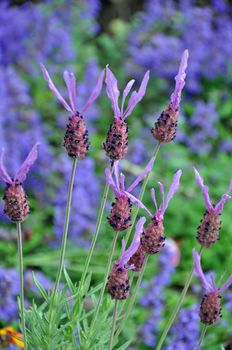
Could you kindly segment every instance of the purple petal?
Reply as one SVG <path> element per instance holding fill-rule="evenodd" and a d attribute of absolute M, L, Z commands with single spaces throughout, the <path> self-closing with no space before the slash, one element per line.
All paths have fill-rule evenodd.
<path fill-rule="evenodd" d="M 128 106 L 127 106 L 126 110 L 123 115 L 124 119 L 131 114 L 137 104 L 141 101 L 145 94 L 147 85 L 149 78 L 149 71 L 147 71 L 144 76 L 139 89 L 138 92 L 134 91 L 131 96 L 128 102 Z"/>
<path fill-rule="evenodd" d="M 140 208 L 146 211 L 150 217 L 154 217 L 153 216 L 149 210 L 145 207 L 141 201 L 129 193 L 129 192 L 126 191 L 124 192 L 127 196 L 132 202 L 133 203 Z"/>
<path fill-rule="evenodd" d="M 111 187 L 115 195 L 117 196 L 119 193 L 118 189 L 113 179 L 112 174 L 110 170 L 111 169 L 106 168 L 105 171 L 106 181 Z"/>
<path fill-rule="evenodd" d="M 116 181 L 116 185 L 119 192 L 120 192 L 120 187 L 119 172 L 119 161 L 115 161 L 114 166 L 114 173 Z"/>
<path fill-rule="evenodd" d="M 150 160 L 145 168 L 132 184 L 131 184 L 127 190 L 127 192 L 131 192 L 145 177 L 152 169 L 154 164 L 155 158 L 156 157 L 152 157 L 151 160 Z"/>
<path fill-rule="evenodd" d="M 117 80 L 114 75 L 109 68 L 107 64 L 106 69 L 106 80 L 105 78 L 106 86 L 106 92 L 108 97 L 111 101 L 114 114 L 115 117 L 119 117 L 121 116 L 120 111 L 118 105 L 118 98 L 120 94 L 117 84 Z"/>
<path fill-rule="evenodd" d="M 76 79 L 74 73 L 66 70 L 63 75 L 68 91 L 69 98 L 72 109 L 72 112 L 75 114 L 77 111 L 77 100 L 76 83 Z"/>
<path fill-rule="evenodd" d="M 212 287 L 208 282 L 203 272 L 201 265 L 201 258 L 199 254 L 196 250 L 195 247 L 192 252 L 193 253 L 194 265 L 194 269 L 196 274 L 200 280 L 204 289 L 209 292 L 210 290 L 211 292 Z"/>
<path fill-rule="evenodd" d="M 158 182 L 159 188 L 161 194 L 162 204 L 160 206 L 160 212 L 164 213 L 165 210 L 164 209 L 165 202 L 163 201 L 165 200 L 164 195 L 164 187 L 162 183 L 160 182 Z"/>
<path fill-rule="evenodd" d="M 155 192 L 155 190 L 153 187 L 151 190 L 151 196 L 153 201 L 155 205 L 156 210 L 157 212 L 158 208 Z"/>
<path fill-rule="evenodd" d="M 212 206 L 210 198 L 208 192 L 208 187 L 204 185 L 204 184 L 203 180 L 198 171 L 194 168 L 196 182 L 198 186 L 201 190 L 204 198 L 207 210 L 210 211 L 214 210 L 213 206 Z"/>
<path fill-rule="evenodd" d="M 2 179 L 2 180 L 8 184 L 12 184 L 12 180 L 5 168 L 5 167 L 3 163 L 4 149 L 2 148 L 0 152 L 0 176 Z"/>
<path fill-rule="evenodd" d="M 188 50 L 185 50 L 182 56 L 182 57 L 178 73 L 176 77 L 175 76 L 176 84 L 175 89 L 171 96 L 171 107 L 175 110 L 177 110 L 179 108 L 181 97 L 181 92 L 185 85 L 185 80 L 186 74 L 185 72 L 187 67 L 189 54 Z"/>
<path fill-rule="evenodd" d="M 120 181 L 121 191 L 125 191 L 125 176 L 122 174 L 120 174 Z"/>
<path fill-rule="evenodd" d="M 218 290 L 219 294 L 225 293 L 224 292 L 232 283 L 232 275 L 230 275 L 230 276 L 223 286 L 219 289 Z"/>
<path fill-rule="evenodd" d="M 123 92 L 122 102 L 121 107 L 121 115 L 123 115 L 123 111 L 126 97 L 127 97 L 135 81 L 136 80 L 130 80 L 127 84 Z"/>
<path fill-rule="evenodd" d="M 143 218 L 140 218 L 136 226 L 135 231 L 134 237 L 132 242 L 130 246 L 127 250 L 123 250 L 125 249 L 124 243 L 123 241 L 122 248 L 122 255 L 119 261 L 118 262 L 120 265 L 125 266 L 126 264 L 134 254 L 135 254 L 139 247 L 140 243 L 140 236 L 143 231 L 143 227 L 145 222 L 146 222 L 146 218 L 145 217 L 141 217 Z"/>
<path fill-rule="evenodd" d="M 218 214 L 219 214 L 223 211 L 224 205 L 230 198 L 231 200 L 231 196 L 227 195 L 229 194 L 224 194 L 221 199 L 217 204 L 214 209 L 214 211 Z"/>
<path fill-rule="evenodd" d="M 22 183 L 24 182 L 31 167 L 34 163 L 36 160 L 38 156 L 38 152 L 37 148 L 40 143 L 36 143 L 32 148 L 30 152 L 25 160 L 21 166 L 19 170 L 16 174 L 14 178 L 14 181 L 19 181 L 17 182 Z"/>
<path fill-rule="evenodd" d="M 172 183 L 169 190 L 165 200 L 164 205 L 162 212 L 163 215 L 165 212 L 171 199 L 174 195 L 175 193 L 178 189 L 180 184 L 180 180 L 182 173 L 181 169 L 180 171 L 179 169 L 175 174 L 173 178 Z"/>
<path fill-rule="evenodd" d="M 72 113 L 73 113 L 73 111 L 72 109 L 61 95 L 57 89 L 52 81 L 48 72 L 43 64 L 40 64 L 41 69 L 44 77 L 47 82 L 50 89 L 60 102 L 66 110 Z"/>
<path fill-rule="evenodd" d="M 99 79 L 98 77 L 97 83 L 90 96 L 84 107 L 81 112 L 82 113 L 86 112 L 88 108 L 92 105 L 95 100 L 97 99 L 101 92 L 103 83 L 105 70 L 103 70 L 100 74 Z"/>

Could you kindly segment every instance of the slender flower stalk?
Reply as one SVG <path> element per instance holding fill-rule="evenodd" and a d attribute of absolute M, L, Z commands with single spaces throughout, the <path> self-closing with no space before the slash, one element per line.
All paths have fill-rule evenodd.
<path fill-rule="evenodd" d="M 24 349 L 27 350 L 27 340 L 26 329 L 25 314 L 24 295 L 24 290 L 23 263 L 23 256 L 22 241 L 22 237 L 21 222 L 17 222 L 19 223 L 16 223 L 17 228 L 18 248 L 19 269 L 20 279 L 20 310 L 21 314 L 22 330 L 23 335 Z"/>
<path fill-rule="evenodd" d="M 68 191 L 68 195 L 66 207 L 65 218 L 64 228 L 62 238 L 60 257 L 58 270 L 56 278 L 55 285 L 52 292 L 50 308 L 48 316 L 49 325 L 48 328 L 48 333 L 52 336 L 51 334 L 51 330 L 52 326 L 51 321 L 54 309 L 54 305 L 56 293 L 57 293 L 64 266 L 64 262 L 66 249 L 68 232 L 69 223 L 71 207 L 73 188 L 76 170 L 77 162 L 77 158 L 74 158 L 73 161 L 71 174 Z"/>
<path fill-rule="evenodd" d="M 82 274 L 79 286 L 79 291 L 81 291 L 88 271 L 89 266 L 94 250 L 98 237 L 100 228 L 101 226 L 103 216 L 106 203 L 108 195 L 109 189 L 109 184 L 106 183 L 105 185 L 103 194 L 98 215 L 97 222 L 94 234 L 92 240 L 91 245 L 88 252 Z"/>
<path fill-rule="evenodd" d="M 200 350 L 201 344 L 202 344 L 206 334 L 208 326 L 206 325 L 204 325 L 202 329 L 202 330 L 199 341 L 197 346 L 197 350 Z"/>
<path fill-rule="evenodd" d="M 113 318 L 111 332 L 109 344 L 109 346 L 108 350 L 112 350 L 113 349 L 113 345 L 114 335 L 115 329 L 117 318 L 117 311 L 118 301 L 116 298 L 114 306 Z"/>
<path fill-rule="evenodd" d="M 184 287 L 182 291 L 179 299 L 164 329 L 157 346 L 156 349 L 156 350 L 160 350 L 162 347 L 167 335 L 175 320 L 179 312 L 190 285 L 194 274 L 194 263 L 189 274 L 186 280 Z M 202 253 L 203 247 L 201 247 L 199 252 L 200 256 Z"/>

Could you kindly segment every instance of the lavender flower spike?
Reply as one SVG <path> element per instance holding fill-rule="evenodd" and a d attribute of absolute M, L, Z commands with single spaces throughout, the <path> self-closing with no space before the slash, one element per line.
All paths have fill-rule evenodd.
<path fill-rule="evenodd" d="M 142 249 L 148 254 L 155 254 L 159 252 L 164 245 L 165 236 L 164 235 L 164 228 L 163 224 L 164 214 L 166 210 L 171 199 L 179 187 L 180 182 L 180 178 L 182 174 L 182 170 L 178 170 L 175 174 L 173 178 L 171 185 L 165 200 L 164 192 L 164 188 L 163 184 L 159 182 L 159 188 L 161 193 L 162 199 L 162 203 L 158 206 L 156 198 L 154 189 L 151 190 L 151 195 L 156 209 L 154 215 L 147 209 L 143 203 L 130 194 L 127 193 L 127 195 L 132 202 L 136 205 L 142 209 L 146 211 L 151 218 L 152 219 L 144 231 L 142 235 L 141 242 Z"/>
<path fill-rule="evenodd" d="M 40 143 L 36 143 L 32 148 L 30 152 L 25 160 L 16 174 L 14 178 L 11 178 L 5 168 L 3 162 L 3 158 L 4 150 L 2 149 L 0 153 L 0 176 L 7 186 L 5 193 L 3 198 L 5 202 L 4 207 L 4 211 L 10 219 L 14 222 L 21 222 L 25 220 L 28 215 L 30 210 L 27 198 L 23 188 L 22 184 L 26 179 L 28 173 L 31 167 L 34 163 L 37 158 L 38 154 L 37 148 Z"/>
<path fill-rule="evenodd" d="M 108 219 L 109 223 L 115 231 L 122 231 L 128 228 L 131 224 L 131 203 L 130 198 L 132 197 L 134 203 L 137 199 L 129 193 L 135 189 L 135 188 L 151 170 L 153 166 L 155 158 L 153 156 L 145 168 L 142 172 L 136 179 L 128 188 L 126 191 L 125 187 L 124 180 L 124 175 L 119 175 L 119 165 L 117 160 L 114 165 L 114 170 L 115 180 L 114 180 L 110 170 L 107 168 L 105 171 L 106 179 L 107 183 L 111 186 L 115 195 L 115 201 L 112 205 L 111 213 Z M 145 211 L 146 209 L 145 205 L 144 207 Z"/>
<path fill-rule="evenodd" d="M 169 142 L 175 139 L 177 126 L 177 122 L 179 113 L 179 109 L 181 98 L 181 93 L 185 85 L 186 70 L 188 62 L 189 55 L 188 50 L 185 50 L 182 57 L 178 73 L 175 78 L 176 82 L 175 89 L 171 96 L 169 105 L 161 114 L 151 131 L 155 139 L 157 139 L 160 143 L 165 142 Z"/>
<path fill-rule="evenodd" d="M 128 147 L 128 129 L 125 120 L 133 111 L 137 104 L 141 101 L 145 94 L 147 85 L 149 78 L 149 71 L 146 72 L 144 76 L 138 91 L 139 92 L 133 91 L 129 99 L 126 109 L 124 110 L 125 101 L 132 88 L 134 84 L 135 80 L 132 80 L 128 82 L 123 92 L 121 107 L 119 109 L 118 100 L 120 94 L 118 86 L 117 80 L 107 64 L 106 69 L 106 91 L 107 95 L 111 102 L 114 115 L 114 121 L 111 125 L 109 131 L 108 131 L 106 140 L 103 144 L 104 149 L 107 155 L 110 159 L 112 163 L 117 160 L 123 159 L 127 153 Z"/>
<path fill-rule="evenodd" d="M 125 247 L 125 243 L 123 239 L 122 244 L 122 255 L 120 259 L 114 263 L 114 266 L 110 274 L 108 282 L 108 291 L 113 299 L 119 300 L 128 298 L 130 294 L 130 286 L 127 269 L 133 269 L 134 267 L 133 265 L 127 266 L 127 264 L 138 248 L 140 243 L 140 236 L 143 230 L 143 226 L 146 220 L 143 216 L 139 220 L 136 227 L 134 238 L 130 246 L 126 251 Z"/>
<path fill-rule="evenodd" d="M 200 256 L 197 251 L 193 248 L 194 269 L 196 274 L 199 278 L 206 293 L 203 298 L 201 304 L 200 310 L 200 314 L 201 322 L 205 324 L 209 325 L 213 324 L 218 321 L 221 316 L 221 294 L 225 292 L 225 291 L 232 283 L 232 274 L 221 288 L 217 287 L 215 281 L 214 277 L 215 276 L 211 275 L 208 281 L 202 269 Z"/>
<path fill-rule="evenodd" d="M 202 246 L 210 247 L 214 243 L 218 240 L 220 229 L 221 222 L 219 215 L 223 212 L 224 204 L 231 198 L 229 194 L 232 189 L 232 179 L 228 189 L 226 193 L 222 195 L 221 200 L 214 206 L 212 205 L 210 197 L 209 198 L 208 187 L 204 183 L 203 179 L 200 175 L 198 171 L 194 168 L 196 182 L 198 186 L 201 190 L 203 195 L 206 207 L 206 211 L 203 218 L 200 223 L 198 227 L 198 232 L 197 239 Z"/>
<path fill-rule="evenodd" d="M 41 64 L 41 69 L 50 89 L 60 102 L 67 111 L 71 113 L 67 127 L 64 139 L 64 146 L 69 156 L 73 158 L 84 159 L 89 148 L 88 133 L 83 117 L 83 115 L 98 97 L 102 89 L 103 82 L 104 78 L 104 69 L 100 74 L 97 83 L 92 92 L 89 98 L 83 108 L 79 112 L 77 109 L 77 103 L 76 80 L 75 76 L 72 72 L 64 71 L 64 79 L 67 87 L 69 99 L 69 105 L 67 102 L 62 96 L 57 89 L 44 65 Z"/>

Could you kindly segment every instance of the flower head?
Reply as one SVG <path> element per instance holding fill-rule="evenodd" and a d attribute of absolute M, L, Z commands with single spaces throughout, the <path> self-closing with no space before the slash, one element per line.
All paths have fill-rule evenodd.
<path fill-rule="evenodd" d="M 151 213 L 140 200 L 136 199 L 135 197 L 130 194 L 128 194 L 128 196 L 134 204 L 145 210 L 151 218 L 155 217 L 157 221 L 162 221 L 165 212 L 171 199 L 175 193 L 178 189 L 180 184 L 180 178 L 182 174 L 182 170 L 179 170 L 174 174 L 172 182 L 166 197 L 166 199 L 164 195 L 164 187 L 162 183 L 158 181 L 160 191 L 162 198 L 162 202 L 159 207 L 157 203 L 157 202 L 154 188 L 151 189 L 151 195 L 156 209 L 154 214 Z"/>
<path fill-rule="evenodd" d="M 126 267 L 126 265 L 130 259 L 135 253 L 137 251 L 140 244 L 140 236 L 143 231 L 143 227 L 146 220 L 145 217 L 141 217 L 143 218 L 140 218 L 136 226 L 134 237 L 132 242 L 130 246 L 126 251 L 125 246 L 125 242 L 123 238 L 122 243 L 122 253 L 121 258 L 114 264 L 116 264 L 118 268 L 125 269 L 133 269 L 133 265 L 129 266 Z"/>
<path fill-rule="evenodd" d="M 214 207 L 212 204 L 209 196 L 208 189 L 209 191 L 208 186 L 204 185 L 204 183 L 203 179 L 200 175 L 198 171 L 194 168 L 196 182 L 198 186 L 201 190 L 205 201 L 207 211 L 210 213 L 218 215 L 223 211 L 224 205 L 227 201 L 231 198 L 229 194 L 231 192 L 232 188 L 232 179 L 226 193 L 222 195 L 221 199 Z"/>
<path fill-rule="evenodd" d="M 119 163 L 117 160 L 114 164 L 114 168 L 115 181 L 109 168 L 105 169 L 106 180 L 107 182 L 111 187 L 116 197 L 121 197 L 119 196 L 124 195 L 129 196 L 130 194 L 135 188 L 151 170 L 153 166 L 155 158 L 153 156 L 143 171 L 127 189 L 125 189 L 125 178 L 123 174 L 119 174 Z"/>
<path fill-rule="evenodd" d="M 23 348 L 24 348 L 24 343 L 22 339 L 22 334 L 18 333 L 20 332 L 15 331 L 13 327 L 6 327 L 1 329 L 0 330 L 0 344 L 5 344 L 6 346 L 10 344 L 16 344 L 18 347 Z"/>
<path fill-rule="evenodd" d="M 36 143 L 32 148 L 27 157 L 14 177 L 15 178 L 11 178 L 6 170 L 4 165 L 3 163 L 4 149 L 1 149 L 0 154 L 0 176 L 4 182 L 5 182 L 9 185 L 18 184 L 23 183 L 26 179 L 28 173 L 31 167 L 34 163 L 37 158 L 38 154 L 37 148 L 39 144 L 40 143 Z"/>
<path fill-rule="evenodd" d="M 138 103 L 141 101 L 145 94 L 147 85 L 149 78 L 149 71 L 146 72 L 142 81 L 140 87 L 138 91 L 133 91 L 128 102 L 126 109 L 124 111 L 124 106 L 126 98 L 130 92 L 135 81 L 136 80 L 130 80 L 127 84 L 123 92 L 121 107 L 119 109 L 118 100 L 120 93 L 118 89 L 118 83 L 116 78 L 110 69 L 108 65 L 106 67 L 106 80 L 105 78 L 106 86 L 106 92 L 108 97 L 111 101 L 114 114 L 115 118 L 119 118 L 123 120 L 130 115 Z"/>
<path fill-rule="evenodd" d="M 183 53 L 177 76 L 175 78 L 176 83 L 174 92 L 172 94 L 170 100 L 170 107 L 175 110 L 178 110 L 179 108 L 180 103 L 181 99 L 181 93 L 185 85 L 186 70 L 188 63 L 188 61 L 189 53 L 187 49 Z"/>
<path fill-rule="evenodd" d="M 69 99 L 69 105 L 59 92 L 53 82 L 48 72 L 43 64 L 40 65 L 44 77 L 47 82 L 50 89 L 57 98 L 64 108 L 74 116 L 77 112 L 77 99 L 76 84 L 76 80 L 75 76 L 73 72 L 65 71 L 64 72 L 63 76 L 67 87 Z M 99 96 L 102 88 L 104 76 L 104 69 L 100 74 L 97 83 L 92 92 L 89 98 L 84 106 L 80 111 L 80 114 L 82 114 L 87 111 L 87 110 Z"/>
<path fill-rule="evenodd" d="M 201 258 L 199 254 L 196 250 L 197 249 L 193 249 L 194 268 L 195 272 L 200 280 L 201 282 L 203 287 L 207 293 L 212 293 L 216 295 L 220 295 L 225 292 L 225 291 L 232 283 L 232 275 L 230 275 L 230 276 L 226 282 L 220 288 L 216 286 L 215 280 L 213 275 L 210 275 L 210 279 L 207 279 L 202 269 L 201 262 Z"/>

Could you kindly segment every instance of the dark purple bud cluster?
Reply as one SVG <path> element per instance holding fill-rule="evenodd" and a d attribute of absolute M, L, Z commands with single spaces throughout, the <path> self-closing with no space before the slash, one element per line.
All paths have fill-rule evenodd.
<path fill-rule="evenodd" d="M 202 323 L 207 325 L 211 325 L 215 323 L 222 317 L 221 310 L 222 310 L 221 305 L 221 296 L 213 292 L 209 292 L 211 293 L 206 294 L 203 296 L 200 308 L 200 318 Z"/>
<path fill-rule="evenodd" d="M 145 257 L 145 252 L 141 244 L 140 244 L 138 249 L 135 253 L 130 259 L 129 261 L 129 265 L 133 265 L 134 266 L 133 270 L 136 271 L 140 271 L 144 263 Z"/>
<path fill-rule="evenodd" d="M 159 221 L 154 217 L 145 230 L 143 231 L 141 239 L 141 245 L 144 251 L 148 254 L 155 254 L 159 252 L 164 245 L 165 238 L 164 234 L 164 230 L 163 221 Z"/>
<path fill-rule="evenodd" d="M 122 299 L 126 299 L 129 297 L 130 291 L 130 286 L 127 269 L 121 268 L 116 263 L 113 269 L 114 270 L 112 270 L 108 280 L 108 291 L 113 299 L 122 300 Z"/>
<path fill-rule="evenodd" d="M 114 161 L 124 159 L 127 153 L 128 149 L 128 128 L 126 122 L 120 118 L 114 118 L 114 122 L 110 125 L 109 131 L 108 131 L 106 140 L 103 144 L 104 149 L 107 155 L 113 163 Z"/>
<path fill-rule="evenodd" d="M 113 204 L 112 202 L 112 207 L 108 221 L 111 226 L 114 230 L 115 231 L 123 231 L 130 227 L 131 225 L 131 208 L 132 206 L 130 201 L 126 195 L 119 195 L 121 196 L 115 198 L 115 202 Z"/>
<path fill-rule="evenodd" d="M 64 148 L 65 146 L 67 152 L 70 157 L 81 159 L 81 160 L 84 159 L 89 148 L 88 132 L 83 118 L 78 112 L 77 114 L 69 118 L 69 122 L 67 125 L 66 132 L 64 138 Z"/>
<path fill-rule="evenodd" d="M 178 114 L 179 114 L 178 110 L 173 110 L 170 106 L 164 111 L 163 111 L 158 119 L 155 123 L 154 126 L 151 130 L 152 134 L 156 140 L 157 140 L 162 143 L 170 142 L 175 139 L 176 135 L 177 126 Z"/>
<path fill-rule="evenodd" d="M 204 214 L 203 218 L 200 222 L 197 232 L 197 239 L 200 244 L 208 248 L 219 239 L 219 234 L 221 226 L 220 214 L 218 214 L 207 210 Z"/>
<path fill-rule="evenodd" d="M 7 186 L 3 199 L 4 199 L 4 211 L 5 213 L 9 218 L 12 222 L 21 222 L 25 220 L 30 212 L 29 204 L 24 190 L 21 184 L 14 183 L 12 184 Z"/>

